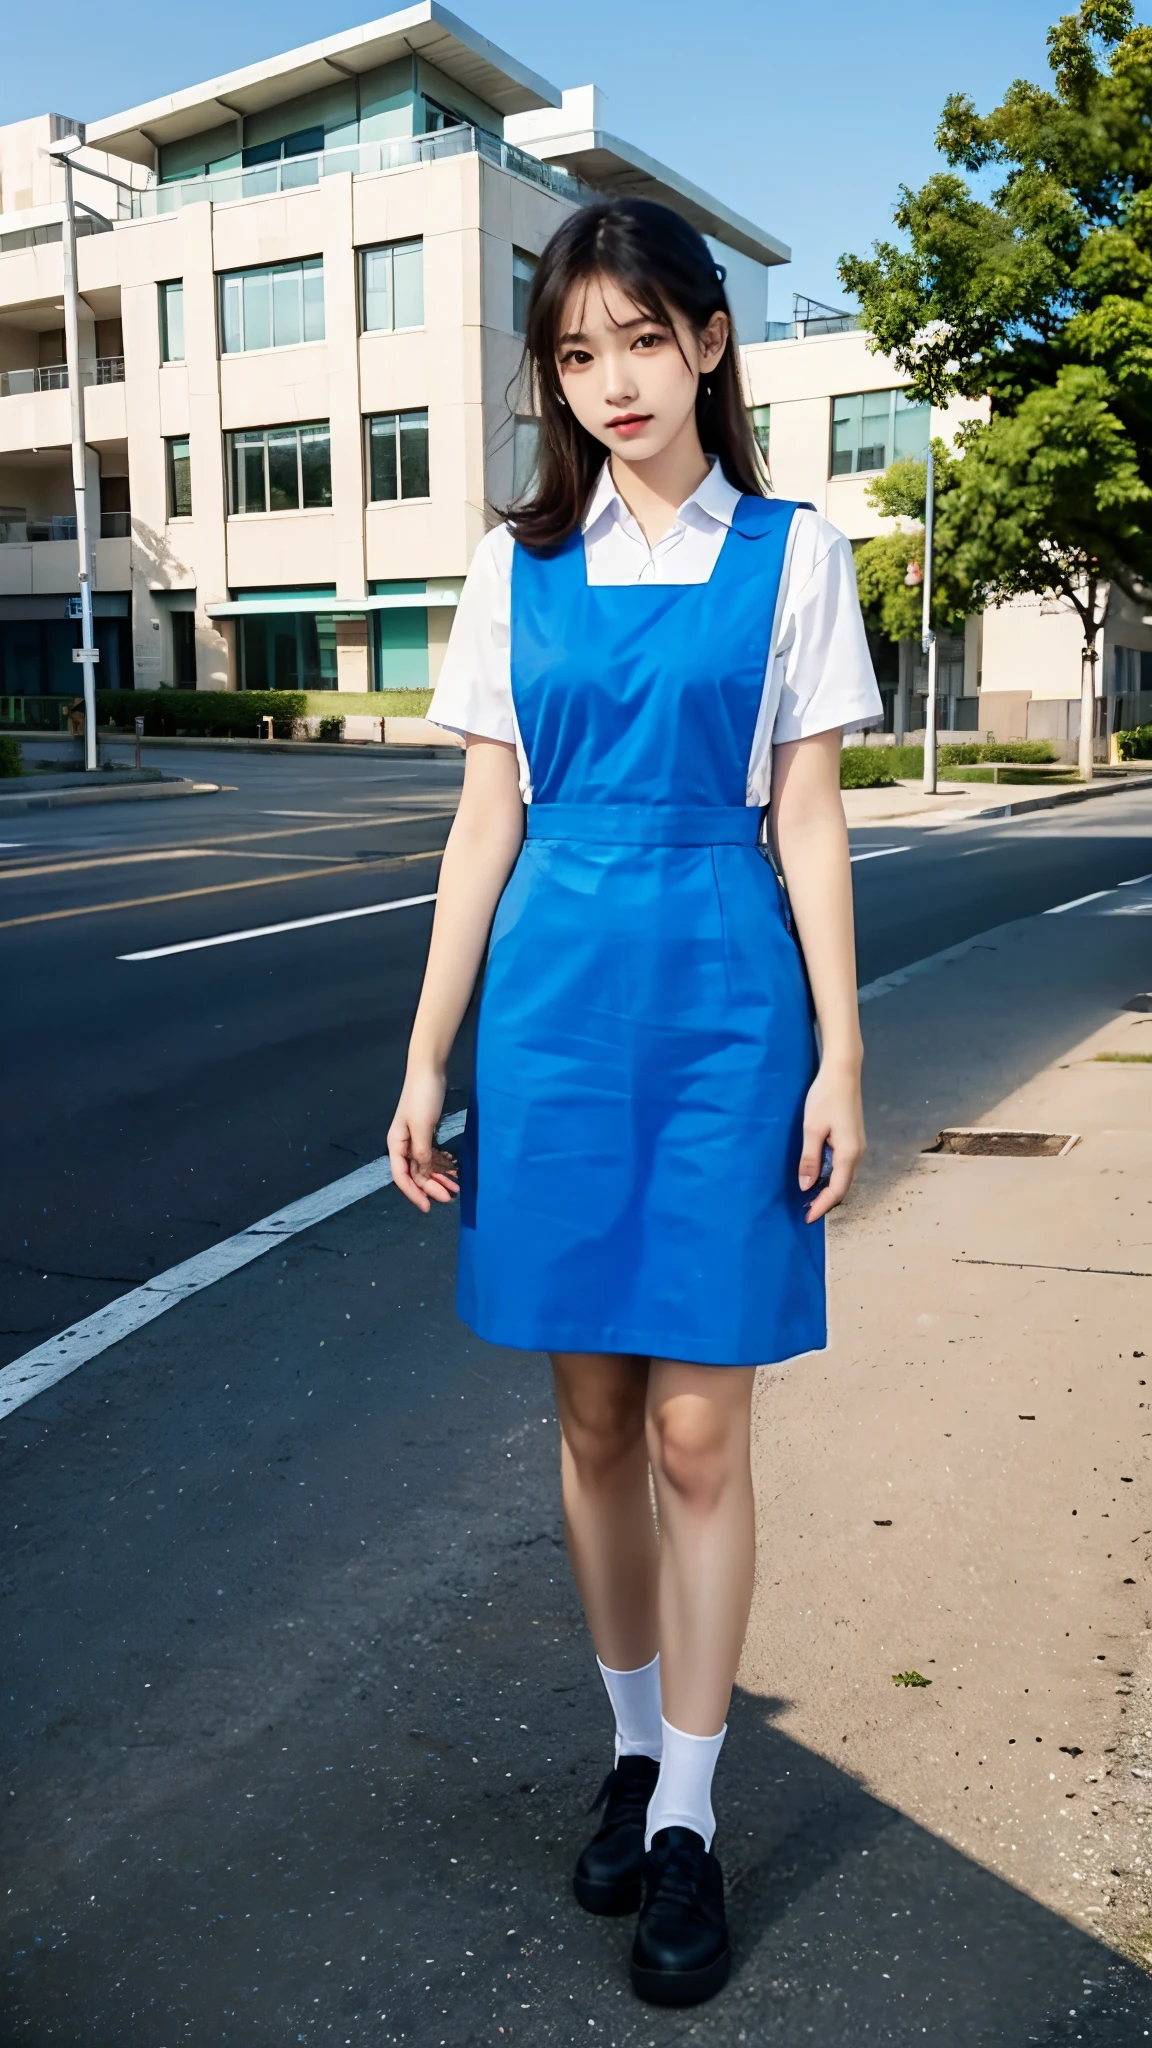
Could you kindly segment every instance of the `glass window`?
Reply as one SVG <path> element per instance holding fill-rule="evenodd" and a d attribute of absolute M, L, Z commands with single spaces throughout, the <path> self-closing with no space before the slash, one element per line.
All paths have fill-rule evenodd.
<path fill-rule="evenodd" d="M 832 476 L 885 469 L 893 460 L 912 457 L 922 460 L 928 451 L 930 428 L 930 405 L 910 399 L 904 390 L 897 389 L 844 395 L 833 399 L 830 472 Z"/>
<path fill-rule="evenodd" d="M 191 611 L 173 611 L 170 618 L 173 664 L 173 678 L 177 687 L 196 687 L 195 617 Z"/>
<path fill-rule="evenodd" d="M 539 419 L 529 416 L 517 416 L 514 421 L 513 466 L 513 498 L 517 500 L 529 493 L 536 483 L 540 427 Z"/>
<path fill-rule="evenodd" d="M 423 325 L 423 245 L 420 239 L 366 249 L 361 252 L 362 327 L 364 331 L 389 331 Z"/>
<path fill-rule="evenodd" d="M 513 332 L 521 337 L 527 334 L 527 311 L 532 282 L 537 265 L 537 259 L 521 249 L 514 248 L 512 253 L 513 269 Z"/>
<path fill-rule="evenodd" d="M 168 518 L 191 517 L 190 446 L 189 437 L 168 438 L 165 445 L 166 454 Z"/>
<path fill-rule="evenodd" d="M 301 501 L 305 509 L 329 509 L 332 503 L 330 429 L 326 422 L 300 428 Z"/>
<path fill-rule="evenodd" d="M 366 421 L 369 493 L 370 502 L 430 497 L 427 410 L 370 416 Z"/>
<path fill-rule="evenodd" d="M 176 362 L 185 360 L 183 292 L 183 279 L 161 283 L 158 287 L 161 353 L 161 361 Z"/>
<path fill-rule="evenodd" d="M 325 339 L 322 259 L 318 257 L 298 262 L 221 275 L 220 283 L 222 353 L 248 352 Z"/>
<path fill-rule="evenodd" d="M 766 465 L 769 459 L 770 405 L 765 404 L 749 408 L 749 421 L 756 444 Z"/>
<path fill-rule="evenodd" d="M 276 512 L 300 509 L 330 509 L 332 501 L 329 423 L 315 422 L 304 425 L 232 432 L 228 437 L 229 512 L 233 514 Z"/>

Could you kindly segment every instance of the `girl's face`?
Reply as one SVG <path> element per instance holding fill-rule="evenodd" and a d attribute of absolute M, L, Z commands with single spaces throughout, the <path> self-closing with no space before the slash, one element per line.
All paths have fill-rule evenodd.
<path fill-rule="evenodd" d="M 607 449 L 635 465 L 662 454 L 688 428 L 694 434 L 697 385 L 718 363 L 728 340 L 728 319 L 718 311 L 699 337 L 678 313 L 671 327 L 642 313 L 611 278 L 597 276 L 573 292 L 564 310 L 556 357 L 560 393 L 580 424 Z"/>

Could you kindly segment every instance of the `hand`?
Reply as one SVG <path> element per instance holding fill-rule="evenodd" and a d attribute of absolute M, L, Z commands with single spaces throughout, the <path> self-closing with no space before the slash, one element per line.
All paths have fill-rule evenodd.
<path fill-rule="evenodd" d="M 454 1156 L 434 1144 L 436 1129 L 444 1107 L 445 1077 L 442 1071 L 426 1070 L 408 1073 L 388 1136 L 388 1150 L 395 1186 L 423 1213 L 428 1214 L 433 1201 L 446 1204 L 459 1192 Z"/>
<path fill-rule="evenodd" d="M 845 1199 L 865 1147 L 859 1066 L 854 1065 L 838 1068 L 822 1064 L 805 1103 L 803 1149 L 799 1165 L 799 1184 L 802 1191 L 809 1189 L 820 1176 L 823 1147 L 828 1144 L 833 1154 L 833 1167 L 829 1184 L 809 1205 L 806 1222 L 814 1223 Z"/>

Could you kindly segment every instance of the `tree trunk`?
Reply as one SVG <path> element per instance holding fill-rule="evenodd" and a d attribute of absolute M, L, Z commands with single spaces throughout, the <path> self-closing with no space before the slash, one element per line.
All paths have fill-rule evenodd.
<path fill-rule="evenodd" d="M 1080 779 L 1086 782 L 1093 780 L 1094 770 L 1095 705 L 1096 698 L 1095 682 L 1100 624 L 1097 619 L 1097 587 L 1095 579 L 1091 579 L 1088 587 L 1086 608 L 1082 615 L 1083 630 L 1080 727 L 1078 753 L 1078 768 Z"/>

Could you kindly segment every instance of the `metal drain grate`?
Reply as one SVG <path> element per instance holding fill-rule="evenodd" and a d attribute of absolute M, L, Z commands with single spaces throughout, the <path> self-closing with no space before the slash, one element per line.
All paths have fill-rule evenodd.
<path fill-rule="evenodd" d="M 924 1149 L 929 1153 L 944 1153 L 961 1156 L 1018 1158 L 1048 1158 L 1064 1156 L 1078 1141 L 1078 1135 L 1025 1130 L 1000 1129 L 988 1127 L 955 1128 L 941 1131 L 934 1142 Z"/>

